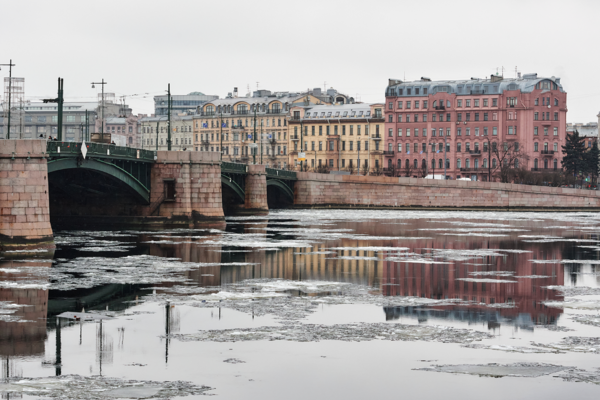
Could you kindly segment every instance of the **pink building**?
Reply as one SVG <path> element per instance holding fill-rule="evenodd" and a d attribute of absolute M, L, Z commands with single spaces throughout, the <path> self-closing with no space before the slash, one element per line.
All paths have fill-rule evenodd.
<path fill-rule="evenodd" d="M 519 157 L 518 165 L 535 171 L 545 169 L 552 170 L 561 168 L 561 146 L 565 144 L 566 130 L 566 93 L 560 83 L 560 78 L 540 78 L 535 74 L 526 74 L 515 79 L 504 79 L 500 76 L 493 76 L 489 79 L 477 79 L 450 81 L 432 81 L 427 78 L 410 82 L 390 79 L 386 92 L 385 122 L 385 168 L 396 175 L 420 177 L 423 169 L 429 174 L 443 174 L 445 153 L 447 179 L 468 178 L 475 180 L 487 180 L 489 159 L 492 169 L 499 164 L 491 149 L 502 143 L 512 143 L 524 157 Z"/>

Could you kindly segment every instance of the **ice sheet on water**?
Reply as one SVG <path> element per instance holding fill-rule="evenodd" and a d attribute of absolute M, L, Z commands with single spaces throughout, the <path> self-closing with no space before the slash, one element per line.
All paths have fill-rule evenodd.
<path fill-rule="evenodd" d="M 597 327 L 600 327 L 600 315 L 596 314 L 597 315 L 579 314 L 572 314 L 574 315 L 570 315 L 571 319 L 579 323 L 580 323 Z"/>
<path fill-rule="evenodd" d="M 469 275 L 478 276 L 500 276 L 511 277 L 517 272 L 513 271 L 474 271 L 468 273 Z"/>
<path fill-rule="evenodd" d="M 236 292 L 220 291 L 216 293 L 201 295 L 193 295 L 191 298 L 194 300 L 216 303 L 220 302 L 224 300 L 253 300 L 270 299 L 276 297 L 285 297 L 289 296 L 288 294 L 275 292 Z"/>
<path fill-rule="evenodd" d="M 341 290 L 346 286 L 350 286 L 350 283 L 327 281 L 318 281 L 314 280 L 304 281 L 280 280 L 253 280 L 251 281 L 246 281 L 246 285 L 250 287 L 255 287 L 265 291 L 275 291 L 277 292 L 282 291 L 297 290 L 307 294 L 324 293 Z"/>
<path fill-rule="evenodd" d="M 333 247 L 329 250 L 340 250 L 347 251 L 345 250 L 354 251 L 373 251 L 377 252 L 394 251 L 406 251 L 411 250 L 407 247 L 400 247 L 380 246 L 361 246 L 357 247 Z"/>
<path fill-rule="evenodd" d="M 250 263 L 197 263 L 183 262 L 177 258 L 165 258 L 147 255 L 136 255 L 117 258 L 97 257 L 80 257 L 59 263 L 52 268 L 47 269 L 51 283 L 49 288 L 57 290 L 71 290 L 79 288 L 88 288 L 104 284 L 128 284 L 134 282 L 138 284 L 151 284 L 165 282 L 185 282 L 191 279 L 185 276 L 185 272 L 204 267 L 224 265 L 254 265 Z"/>
<path fill-rule="evenodd" d="M 420 325 L 407 325 L 396 323 L 355 323 L 353 324 L 319 325 L 315 324 L 291 324 L 280 326 L 270 326 L 242 329 L 206 330 L 191 334 L 179 334 L 171 336 L 183 341 L 224 342 L 249 341 L 284 341 L 313 342 L 326 340 L 356 342 L 376 340 L 403 341 L 428 341 L 448 343 L 468 343 L 493 337 L 488 333 L 465 329 L 460 329 L 441 326 Z"/>
<path fill-rule="evenodd" d="M 313 255 L 320 254 L 325 255 L 336 254 L 336 252 L 332 251 L 316 251 L 314 252 L 294 252 L 295 255 Z"/>
<path fill-rule="evenodd" d="M 550 364 L 536 363 L 529 363 L 522 362 L 510 364 L 498 364 L 494 363 L 486 364 L 473 364 L 451 365 L 434 365 L 428 368 L 419 368 L 414 370 L 437 372 L 442 372 L 460 374 L 478 375 L 484 377 L 496 377 L 496 378 L 509 376 L 514 377 L 538 377 L 562 371 L 570 368 L 563 366 Z"/>
<path fill-rule="evenodd" d="M 532 279 L 539 279 L 546 278 L 550 278 L 553 276 L 541 275 L 527 275 L 525 276 L 514 276 L 514 278 L 519 279 L 519 278 Z"/>
<path fill-rule="evenodd" d="M 545 301 L 541 302 L 548 307 L 565 309 L 564 308 L 584 310 L 596 310 L 600 309 L 600 300 L 585 300 L 573 299 L 569 299 L 564 301 Z"/>
<path fill-rule="evenodd" d="M 517 283 L 517 281 L 513 280 L 494 279 L 480 278 L 456 278 L 456 280 L 466 281 L 467 282 L 488 283 Z"/>
<path fill-rule="evenodd" d="M 565 352 L 554 349 L 548 349 L 533 347 L 514 346 L 497 344 L 493 345 L 475 344 L 467 344 L 460 347 L 463 347 L 473 349 L 495 350 L 500 351 L 520 353 L 530 354 L 535 353 L 550 353 L 561 354 Z"/>
<path fill-rule="evenodd" d="M 190 382 L 180 381 L 161 382 L 155 381 L 127 380 L 123 379 L 98 376 L 65 375 L 57 377 L 35 378 L 11 378 L 7 381 L 0 383 L 0 393 L 33 396 L 37 397 L 63 399 L 80 399 L 103 400 L 107 398 L 157 398 L 161 399 L 194 395 L 205 395 L 207 391 L 213 389 L 207 386 L 199 386 Z"/>
<path fill-rule="evenodd" d="M 333 257 L 327 258 L 325 259 L 334 260 L 355 260 L 374 261 L 380 261 L 381 259 L 377 257 L 357 256 L 340 256 L 338 257 Z"/>
<path fill-rule="evenodd" d="M 569 286 L 551 285 L 543 287 L 548 289 L 555 290 L 561 292 L 565 296 L 570 297 L 577 296 L 596 295 L 600 295 L 600 288 L 595 288 L 579 286 Z"/>
<path fill-rule="evenodd" d="M 570 336 L 563 338 L 559 343 L 539 343 L 531 342 L 531 345 L 542 348 L 573 352 L 591 353 L 600 354 L 600 337 L 584 337 Z"/>

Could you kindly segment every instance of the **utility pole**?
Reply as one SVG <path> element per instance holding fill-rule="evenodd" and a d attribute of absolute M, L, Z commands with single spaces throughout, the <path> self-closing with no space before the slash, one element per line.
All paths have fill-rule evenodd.
<path fill-rule="evenodd" d="M 105 106 L 104 104 L 105 100 L 104 91 L 104 85 L 108 83 L 106 82 L 105 82 L 103 78 L 101 82 L 95 82 L 97 83 L 92 82 L 92 88 L 95 88 L 95 84 L 98 84 L 102 86 L 101 110 L 101 143 L 103 142 L 104 134 L 104 122 L 105 124 L 104 117 L 104 110 Z M 59 118 L 59 124 L 60 122 L 62 117 L 60 115 Z"/>
<path fill-rule="evenodd" d="M 88 110 L 85 111 L 86 115 L 86 140 L 90 141 L 89 123 L 89 119 Z"/>
<path fill-rule="evenodd" d="M 253 134 L 254 144 L 256 141 L 256 110 L 258 106 L 258 104 L 255 104 L 254 111 L 254 121 Z M 256 159 L 256 155 L 253 148 L 253 163 L 255 164 Z M 257 83 L 257 89 L 258 87 L 258 81 Z"/>
<path fill-rule="evenodd" d="M 222 130 L 223 126 L 222 117 L 222 109 L 220 109 L 220 159 L 222 162 L 223 150 L 223 135 Z"/>
<path fill-rule="evenodd" d="M 446 146 L 447 148 L 446 140 L 446 136 L 444 133 L 444 180 L 448 179 L 447 178 L 446 173 L 447 162 L 446 153 Z"/>
<path fill-rule="evenodd" d="M 168 151 L 171 151 L 171 101 L 170 82 L 168 85 L 168 135 L 167 139 Z"/>
<path fill-rule="evenodd" d="M 64 101 L 63 94 L 63 79 L 59 77 L 58 80 L 58 97 L 54 99 L 43 99 L 43 103 L 58 103 L 58 125 L 57 129 L 58 137 L 58 141 L 62 141 L 62 136 L 63 114 L 63 105 Z"/>
<path fill-rule="evenodd" d="M 491 144 L 490 140 L 488 138 L 488 182 L 491 182 Z"/>
<path fill-rule="evenodd" d="M 8 129 L 6 139 L 10 139 L 11 116 L 11 109 L 12 87 L 12 66 L 17 66 L 14 64 L 12 64 L 12 59 L 11 59 L 8 64 L 0 64 L 0 66 L 9 66 L 9 83 L 8 104 Z"/>
<path fill-rule="evenodd" d="M 260 141 L 259 141 L 261 149 L 260 156 L 260 163 L 262 166 L 263 162 L 263 146 L 262 142 L 263 136 L 263 132 L 262 128 L 263 126 L 263 122 L 261 119 L 260 132 Z"/>

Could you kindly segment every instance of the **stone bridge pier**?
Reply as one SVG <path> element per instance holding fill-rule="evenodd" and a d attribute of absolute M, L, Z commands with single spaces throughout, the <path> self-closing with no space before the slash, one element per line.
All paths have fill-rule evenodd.
<path fill-rule="evenodd" d="M 0 140 L 0 249 L 32 244 L 53 246 L 53 234 L 50 221 L 47 167 L 46 140 Z"/>

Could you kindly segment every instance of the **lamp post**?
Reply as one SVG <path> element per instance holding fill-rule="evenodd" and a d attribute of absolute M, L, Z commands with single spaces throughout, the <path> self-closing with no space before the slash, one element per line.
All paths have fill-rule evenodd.
<path fill-rule="evenodd" d="M 103 142 L 104 134 L 104 103 L 105 99 L 104 94 L 104 85 L 108 83 L 106 82 L 105 82 L 103 78 L 101 82 L 92 82 L 92 88 L 95 88 L 95 84 L 103 85 L 102 86 L 102 90 L 101 109 L 101 142 Z M 61 132 L 59 132 L 59 135 L 61 135 Z"/>
<path fill-rule="evenodd" d="M 223 134 L 222 130 L 223 126 L 222 113 L 222 108 L 219 109 L 220 117 L 220 159 L 222 162 L 223 150 Z"/>
<path fill-rule="evenodd" d="M 172 143 L 171 136 L 171 110 L 172 104 L 170 88 L 170 84 L 169 82 L 167 91 L 168 95 L 168 132 L 167 141 L 168 151 L 171 151 L 171 141 Z"/>
<path fill-rule="evenodd" d="M 2 66 L 9 66 L 9 83 L 8 104 L 8 122 L 7 127 L 8 129 L 6 139 L 10 139 L 11 114 L 11 110 L 12 88 L 12 66 L 17 66 L 14 64 L 12 64 L 12 59 L 11 59 L 8 64 L 0 64 L 0 68 Z"/>
<path fill-rule="evenodd" d="M 446 134 L 444 134 L 444 180 L 447 180 L 446 171 L 447 164 L 446 151 L 447 145 L 446 138 Z"/>

